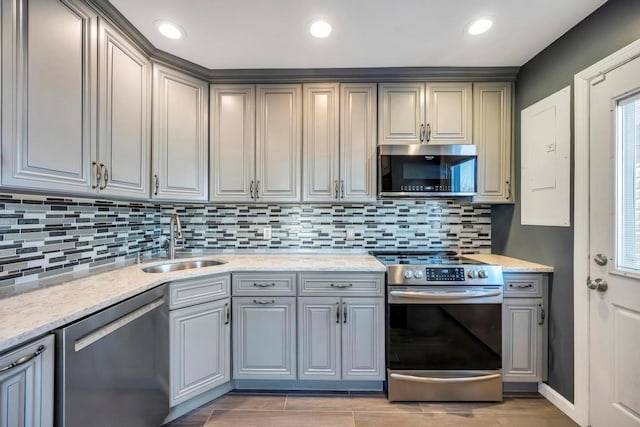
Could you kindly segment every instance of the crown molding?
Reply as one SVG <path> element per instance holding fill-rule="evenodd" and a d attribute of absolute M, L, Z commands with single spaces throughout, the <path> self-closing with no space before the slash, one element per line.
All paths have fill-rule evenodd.
<path fill-rule="evenodd" d="M 431 81 L 514 81 L 521 67 L 385 67 L 359 68 L 259 69 L 209 69 L 157 48 L 123 15 L 107 0 L 84 0 L 97 10 L 104 18 L 108 19 L 144 51 L 152 61 L 186 72 L 194 77 L 214 83 L 296 83 L 329 81 L 352 82 L 386 82 Z"/>

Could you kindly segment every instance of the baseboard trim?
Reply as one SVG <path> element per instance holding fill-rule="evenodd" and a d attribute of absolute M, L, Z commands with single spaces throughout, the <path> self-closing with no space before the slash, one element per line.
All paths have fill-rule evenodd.
<path fill-rule="evenodd" d="M 575 422 L 583 427 L 586 427 L 586 425 L 582 425 L 576 412 L 574 404 L 569 401 L 559 393 L 547 384 L 542 382 L 538 384 L 538 392 L 550 402 L 568 416 Z"/>

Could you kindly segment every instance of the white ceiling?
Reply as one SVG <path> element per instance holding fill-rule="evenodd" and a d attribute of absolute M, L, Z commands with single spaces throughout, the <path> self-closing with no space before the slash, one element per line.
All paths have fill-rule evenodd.
<path fill-rule="evenodd" d="M 280 68 L 312 68 L 442 66 L 520 66 L 605 2 L 604 0 L 259 0 L 111 0 L 112 4 L 140 30 L 156 47 L 211 69 Z M 177 41 L 167 39 L 160 35 L 153 23 L 157 20 L 170 20 L 185 29 L 186 37 Z M 473 37 L 466 34 L 465 28 L 472 20 L 484 16 L 492 17 L 495 25 L 487 34 Z M 308 26 L 315 18 L 325 18 L 332 24 L 333 32 L 327 39 L 315 39 L 309 34 Z"/>

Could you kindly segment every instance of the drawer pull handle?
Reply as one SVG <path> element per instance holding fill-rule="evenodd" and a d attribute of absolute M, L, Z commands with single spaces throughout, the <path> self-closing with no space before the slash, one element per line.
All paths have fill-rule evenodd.
<path fill-rule="evenodd" d="M 24 364 L 30 361 L 35 358 L 41 354 L 45 351 L 45 346 L 40 345 L 35 352 L 29 355 L 24 356 L 13 362 L 1 368 L 0 367 L 0 372 L 4 372 L 9 370 L 13 368 Z"/>
<path fill-rule="evenodd" d="M 509 286 L 510 288 L 523 289 L 533 288 L 533 284 L 529 283 L 530 284 L 517 284 L 519 285 L 509 284 Z"/>
<path fill-rule="evenodd" d="M 271 287 L 275 287 L 276 285 L 276 283 L 253 283 L 253 286 L 263 288 Z"/>
<path fill-rule="evenodd" d="M 255 300 L 254 298 L 253 303 L 263 305 L 273 304 L 276 302 L 273 300 Z"/>
<path fill-rule="evenodd" d="M 336 302 L 336 323 L 339 324 L 340 322 L 340 302 Z"/>
<path fill-rule="evenodd" d="M 350 283 L 346 284 L 336 284 L 332 283 L 329 285 L 333 288 L 348 288 L 354 286 Z"/>
<path fill-rule="evenodd" d="M 226 316 L 225 325 L 226 325 L 230 323 L 230 315 L 229 304 L 227 303 L 225 303 L 225 308 Z"/>

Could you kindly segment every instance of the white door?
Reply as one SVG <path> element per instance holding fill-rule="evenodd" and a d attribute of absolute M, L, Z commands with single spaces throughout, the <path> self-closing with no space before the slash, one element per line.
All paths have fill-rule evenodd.
<path fill-rule="evenodd" d="M 607 73 L 604 79 L 592 84 L 590 90 L 590 254 L 589 262 L 590 291 L 590 380 L 589 403 L 591 426 L 640 427 L 640 364 L 637 359 L 640 354 L 640 59 L 636 59 Z"/>
<path fill-rule="evenodd" d="M 429 83 L 426 87 L 426 142 L 432 144 L 473 144 L 472 133 L 472 83 Z"/>
<path fill-rule="evenodd" d="M 378 90 L 379 94 L 378 99 L 378 145 L 384 145 L 398 144 L 396 145 L 419 144 L 425 142 L 425 83 L 387 83 L 379 85 Z"/>

